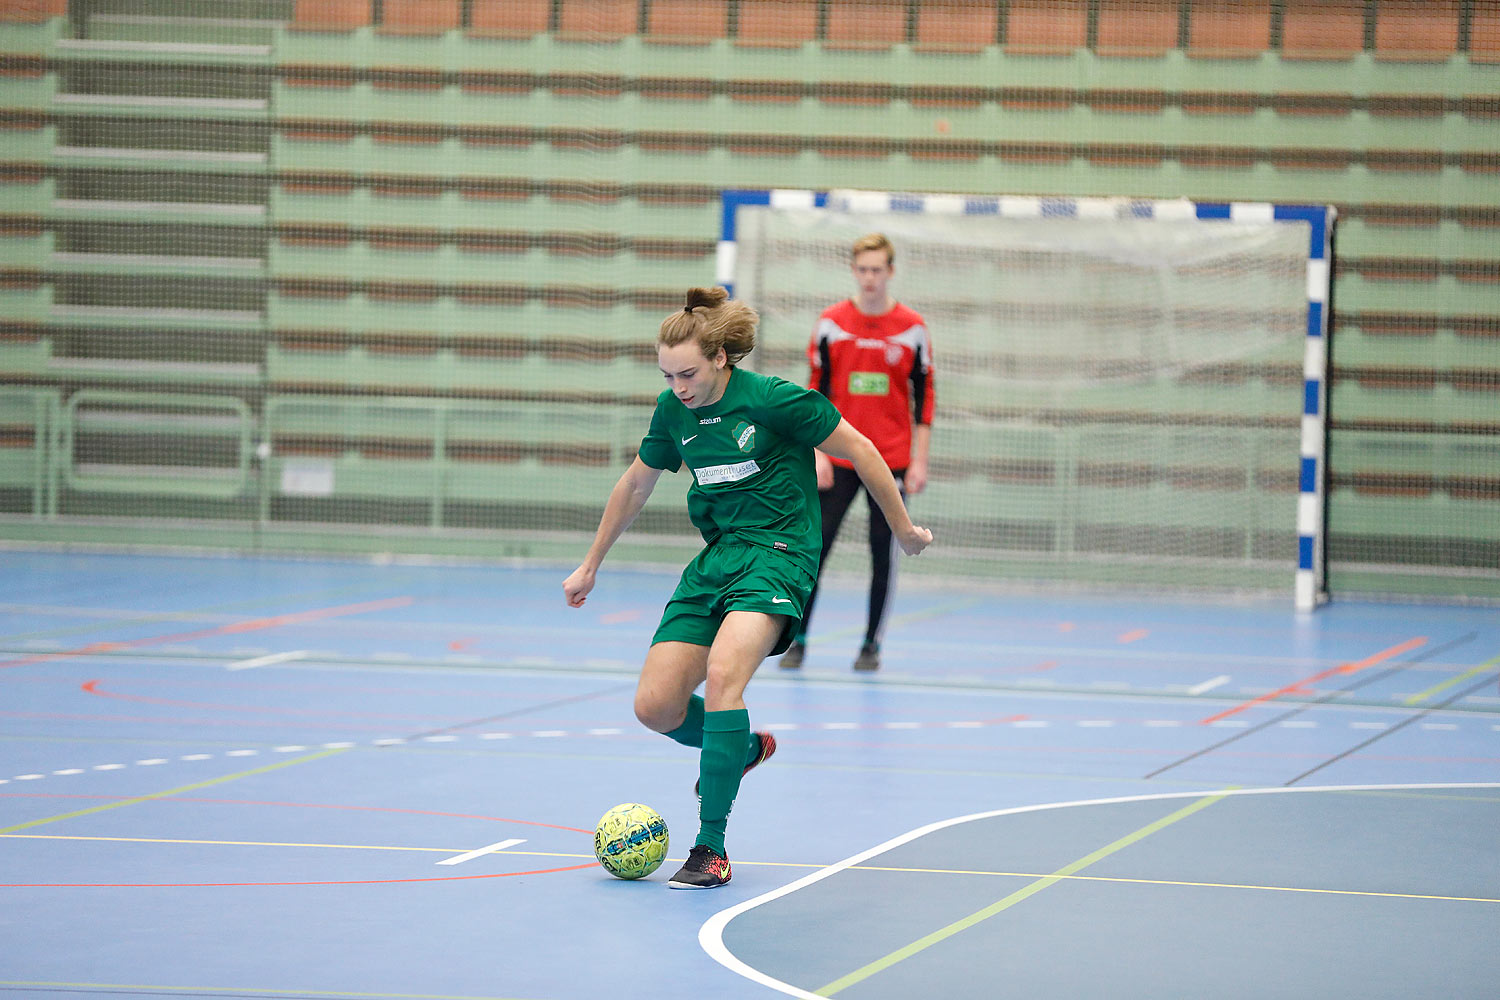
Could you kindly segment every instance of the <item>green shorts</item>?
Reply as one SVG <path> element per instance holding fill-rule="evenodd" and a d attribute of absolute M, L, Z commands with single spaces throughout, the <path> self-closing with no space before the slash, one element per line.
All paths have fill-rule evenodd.
<path fill-rule="evenodd" d="M 652 642 L 677 641 L 711 647 L 724 616 L 730 611 L 753 611 L 785 616 L 785 624 L 770 655 L 779 655 L 789 647 L 813 588 L 814 580 L 787 555 L 761 546 L 721 540 L 703 549 L 685 568 L 677 588 L 667 604 Z"/>

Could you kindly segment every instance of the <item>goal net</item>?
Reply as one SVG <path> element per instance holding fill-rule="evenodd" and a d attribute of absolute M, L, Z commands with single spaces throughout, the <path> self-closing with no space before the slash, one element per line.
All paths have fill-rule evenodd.
<path fill-rule="evenodd" d="M 821 310 L 854 292 L 849 248 L 860 235 L 883 231 L 896 247 L 892 294 L 922 314 L 933 335 L 935 403 L 928 489 L 909 500 L 916 520 L 933 528 L 939 543 L 902 570 L 1038 583 L 1234 591 L 1295 589 L 1299 606 L 1311 607 L 1322 591 L 1321 538 L 1322 370 L 1327 228 L 1325 210 L 1171 202 L 895 195 L 864 192 L 730 192 L 719 275 L 762 314 L 762 346 L 751 359 L 760 369 L 806 384 L 808 339 Z M 868 565 L 865 506 L 854 505 L 827 570 L 865 573 Z"/>

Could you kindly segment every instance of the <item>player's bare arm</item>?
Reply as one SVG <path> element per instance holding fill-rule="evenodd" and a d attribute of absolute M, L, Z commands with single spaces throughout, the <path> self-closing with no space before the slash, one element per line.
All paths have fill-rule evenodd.
<path fill-rule="evenodd" d="M 904 480 L 906 492 L 908 496 L 922 492 L 928 481 L 928 458 L 930 450 L 931 425 L 918 423 L 913 427 L 913 447 L 910 461 Z"/>
<path fill-rule="evenodd" d="M 931 543 L 933 536 L 928 529 L 913 524 L 892 474 L 878 451 L 870 440 L 852 426 L 847 419 L 842 419 L 832 433 L 816 447 L 827 454 L 850 462 L 871 496 L 875 499 L 903 550 L 909 555 L 919 554 Z"/>
<path fill-rule="evenodd" d="M 820 491 L 826 491 L 832 488 L 834 478 L 832 462 L 825 453 L 820 450 L 815 450 L 814 455 L 817 486 Z"/>
<path fill-rule="evenodd" d="M 567 605 L 581 608 L 594 585 L 598 569 L 612 546 L 637 517 L 653 491 L 662 471 L 646 465 L 637 457 L 622 475 L 611 492 L 594 539 L 582 564 L 564 582 L 563 587 Z"/>

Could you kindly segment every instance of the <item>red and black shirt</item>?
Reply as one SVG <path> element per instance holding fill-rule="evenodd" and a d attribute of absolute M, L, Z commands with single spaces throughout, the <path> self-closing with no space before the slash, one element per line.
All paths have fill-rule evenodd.
<path fill-rule="evenodd" d="M 905 470 L 910 462 L 913 423 L 931 424 L 934 405 L 931 341 L 922 315 L 898 303 L 882 315 L 866 315 L 847 299 L 823 311 L 815 327 L 808 350 L 811 373 L 810 387 L 827 396 L 850 423 L 873 442 L 892 470 Z M 834 463 L 848 467 L 848 462 L 834 458 Z"/>

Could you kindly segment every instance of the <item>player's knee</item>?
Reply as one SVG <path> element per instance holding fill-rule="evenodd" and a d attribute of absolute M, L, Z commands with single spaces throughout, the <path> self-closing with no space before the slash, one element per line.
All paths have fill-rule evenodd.
<path fill-rule="evenodd" d="M 635 716 L 642 725 L 658 733 L 667 733 L 681 725 L 684 720 L 684 706 L 666 704 L 660 697 L 638 691 L 635 698 L 634 708 Z"/>
<path fill-rule="evenodd" d="M 739 702 L 743 695 L 744 685 L 744 672 L 733 663 L 719 663 L 709 660 L 705 690 L 705 700 L 709 710 L 720 710 L 725 707 Z"/>

